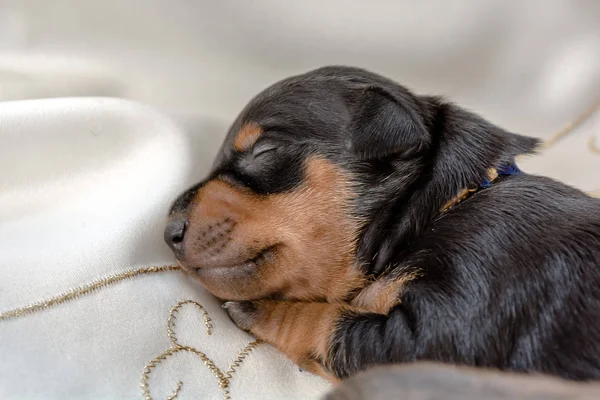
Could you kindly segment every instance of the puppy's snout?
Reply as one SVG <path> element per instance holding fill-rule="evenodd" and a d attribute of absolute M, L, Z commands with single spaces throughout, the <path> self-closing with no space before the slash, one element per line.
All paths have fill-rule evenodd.
<path fill-rule="evenodd" d="M 199 231 L 199 242 L 198 251 L 205 251 L 212 253 L 224 247 L 230 239 L 230 235 L 233 230 L 235 223 L 230 218 L 226 217 L 222 219 L 207 222 Z"/>
<path fill-rule="evenodd" d="M 173 207 L 171 211 L 171 217 L 164 231 L 164 239 L 181 263 L 194 268 L 201 268 L 220 267 L 238 263 L 245 260 L 249 248 L 248 237 L 243 228 L 236 233 L 236 227 L 244 224 L 244 217 L 248 215 L 249 203 L 241 191 L 220 180 L 212 180 L 203 185 L 200 190 L 194 192 L 193 197 L 186 193 L 182 196 L 187 202 L 176 200 L 177 207 Z"/>
<path fill-rule="evenodd" d="M 183 241 L 185 234 L 187 226 L 187 221 L 182 218 L 176 218 L 169 221 L 165 229 L 164 234 L 164 238 L 168 246 L 175 252 L 180 252 L 183 245 Z"/>

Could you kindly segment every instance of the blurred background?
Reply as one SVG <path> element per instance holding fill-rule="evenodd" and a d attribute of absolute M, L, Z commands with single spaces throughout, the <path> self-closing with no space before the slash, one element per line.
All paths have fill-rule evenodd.
<path fill-rule="evenodd" d="M 389 76 L 421 94 L 442 94 L 512 131 L 548 138 L 587 110 L 600 98 L 600 0 L 465 0 L 383 1 L 313 0 L 291 1 L 265 0 L 244 1 L 226 0 L 0 0 L 0 101 L 33 98 L 76 96 L 101 96 L 122 97 L 145 103 L 168 114 L 190 131 L 203 159 L 209 160 L 231 121 L 254 94 L 278 79 L 327 64 L 345 64 L 363 67 Z M 573 173 L 599 165 L 589 160 L 589 134 L 599 131 L 600 121 L 592 114 L 586 124 L 586 138 L 556 155 L 562 158 L 531 166 L 589 190 L 589 179 L 577 180 Z"/>

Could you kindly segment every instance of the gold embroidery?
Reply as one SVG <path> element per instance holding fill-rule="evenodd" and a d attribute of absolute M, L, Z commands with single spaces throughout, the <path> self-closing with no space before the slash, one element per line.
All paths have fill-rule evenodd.
<path fill-rule="evenodd" d="M 69 301 L 90 293 L 104 287 L 109 286 L 124 280 L 138 276 L 163 272 L 180 270 L 180 266 L 171 265 L 169 266 L 152 266 L 126 271 L 94 281 L 88 284 L 74 288 L 48 299 L 32 303 L 28 305 L 10 310 L 0 313 L 0 321 L 18 317 L 39 311 L 44 310 Z"/>
<path fill-rule="evenodd" d="M 205 365 L 213 372 L 224 395 L 225 400 L 231 399 L 229 385 L 234 374 L 243 361 L 261 341 L 257 340 L 252 341 L 241 350 L 225 372 L 218 368 L 215 363 L 202 352 L 192 347 L 179 344 L 175 332 L 175 323 L 176 317 L 181 307 L 187 304 L 195 305 L 203 314 L 207 336 L 212 334 L 212 322 L 207 312 L 199 303 L 192 300 L 178 302 L 170 311 L 167 326 L 167 333 L 171 342 L 172 346 L 145 366 L 141 382 L 143 392 L 146 399 L 151 399 L 147 383 L 151 371 L 163 360 L 173 354 L 184 351 L 198 355 Z M 0 321 L 19 317 L 36 312 L 48 309 L 52 307 L 75 299 L 100 289 L 137 276 L 172 271 L 179 271 L 181 267 L 174 265 L 167 266 L 153 266 L 130 270 L 96 280 L 84 285 L 66 291 L 58 295 L 17 308 L 0 313 Z M 172 395 L 167 398 L 171 400 L 176 399 L 182 388 L 183 382 L 179 381 Z"/>
<path fill-rule="evenodd" d="M 597 111 L 600 109 L 600 97 L 594 103 L 574 120 L 553 135 L 542 144 L 542 149 L 545 150 L 551 147 L 559 141 L 571 133 Z"/>
<path fill-rule="evenodd" d="M 145 365 L 140 382 L 141 389 L 146 400 L 152 400 L 150 393 L 148 382 L 151 373 L 160 363 L 172 355 L 181 352 L 188 352 L 198 356 L 216 377 L 217 382 L 223 393 L 225 400 L 231 400 L 229 385 L 234 374 L 243 361 L 261 342 L 260 340 L 255 340 L 251 342 L 242 349 L 234 360 L 229 366 L 228 370 L 224 372 L 204 353 L 193 347 L 183 345 L 178 342 L 174 329 L 176 317 L 183 305 L 190 304 L 194 305 L 202 312 L 206 329 L 206 334 L 211 336 L 213 327 L 212 322 L 207 312 L 201 304 L 192 300 L 179 301 L 171 310 L 167 322 L 167 334 L 172 344 L 171 347 Z M 170 400 L 175 399 L 183 386 L 183 382 L 179 381 L 172 395 L 167 398 Z"/>
<path fill-rule="evenodd" d="M 196 306 L 203 314 L 204 322 L 205 320 L 206 333 L 209 337 L 212 333 L 212 321 L 208 315 L 207 311 L 202 307 L 199 303 L 192 300 L 180 301 L 175 307 L 173 307 L 169 314 L 167 329 L 167 333 L 173 345 L 176 346 L 178 345 L 174 330 L 176 316 L 183 305 L 188 304 L 192 304 Z"/>
<path fill-rule="evenodd" d="M 588 141 L 588 147 L 591 152 L 600 154 L 600 146 L 596 144 L 596 140 L 595 136 L 591 136 Z"/>

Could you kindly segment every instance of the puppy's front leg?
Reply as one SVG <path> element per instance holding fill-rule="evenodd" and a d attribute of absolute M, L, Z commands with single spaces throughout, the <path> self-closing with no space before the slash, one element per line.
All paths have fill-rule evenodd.
<path fill-rule="evenodd" d="M 406 326 L 401 326 L 405 318 L 399 305 L 387 315 L 373 313 L 344 304 L 291 302 L 285 301 L 260 300 L 244 302 L 229 302 L 225 304 L 232 319 L 240 328 L 250 332 L 258 338 L 275 346 L 303 368 L 335 381 L 374 364 L 404 361 L 411 352 L 413 342 L 412 331 Z"/>

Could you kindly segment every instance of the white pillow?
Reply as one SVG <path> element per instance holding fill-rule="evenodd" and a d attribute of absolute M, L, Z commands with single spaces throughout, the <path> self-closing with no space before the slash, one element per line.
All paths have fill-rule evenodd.
<path fill-rule="evenodd" d="M 185 134 L 166 118 L 143 106 L 122 100 L 83 98 L 5 102 L 0 107 L 0 339 L 0 398 L 89 399 L 169 398 L 178 389 L 177 398 L 238 399 L 318 399 L 330 386 L 323 380 L 300 370 L 272 347 L 262 343 L 241 356 L 240 352 L 254 339 L 234 326 L 218 302 L 198 284 L 172 268 L 152 268 L 173 264 L 172 256 L 161 238 L 169 202 L 199 174 L 192 169 L 197 164 Z M 211 335 L 207 337 L 205 311 L 210 319 Z M 234 372 L 227 376 L 229 365 L 239 360 Z"/>

